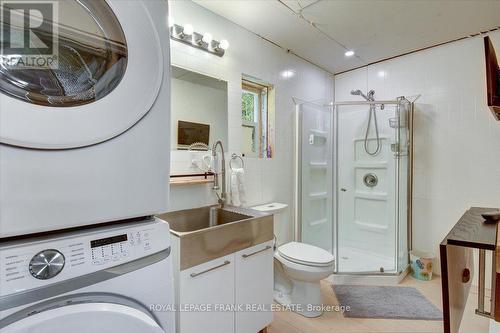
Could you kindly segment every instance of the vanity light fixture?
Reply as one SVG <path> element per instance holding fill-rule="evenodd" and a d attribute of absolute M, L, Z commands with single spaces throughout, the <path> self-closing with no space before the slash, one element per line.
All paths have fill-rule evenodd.
<path fill-rule="evenodd" d="M 183 27 L 182 31 L 182 35 L 183 34 L 187 36 L 191 36 L 193 34 L 194 30 L 193 26 L 189 24 L 187 24 Z"/>
<path fill-rule="evenodd" d="M 229 47 L 229 42 L 224 39 L 220 41 L 213 40 L 213 37 L 211 33 L 207 32 L 203 34 L 194 31 L 193 25 L 188 24 L 181 26 L 173 23 L 173 20 L 169 20 L 172 24 L 170 27 L 170 38 L 174 40 L 191 46 L 221 57 L 225 54 L 226 51 Z"/>
<path fill-rule="evenodd" d="M 203 42 L 207 44 L 211 44 L 211 43 L 213 39 L 212 34 L 211 34 L 207 32 L 208 33 L 203 34 L 202 41 Z"/>
<path fill-rule="evenodd" d="M 227 40 L 223 39 L 224 40 L 221 40 L 218 46 L 221 49 L 225 51 L 226 50 L 229 48 L 229 42 Z"/>

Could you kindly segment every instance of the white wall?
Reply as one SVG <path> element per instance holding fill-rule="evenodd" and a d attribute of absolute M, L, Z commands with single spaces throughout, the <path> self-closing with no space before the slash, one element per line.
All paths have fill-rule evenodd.
<path fill-rule="evenodd" d="M 422 95 L 416 103 L 414 140 L 415 148 L 413 210 L 413 248 L 419 250 L 432 251 L 438 255 L 438 245 L 464 212 L 470 206 L 500 207 L 500 122 L 495 121 L 486 104 L 486 90 L 483 37 L 476 37 L 434 48 L 384 62 L 335 76 L 335 96 L 337 101 L 354 100 L 349 91 L 353 89 L 376 89 L 376 99 L 393 99 L 398 96 Z M 490 35 L 500 57 L 500 32 L 495 32 Z M 385 76 L 379 75 L 381 71 L 385 72 Z M 439 272 L 439 264 L 434 267 Z"/>
<path fill-rule="evenodd" d="M 247 181 L 248 204 L 253 205 L 273 201 L 285 202 L 290 206 L 284 217 L 288 224 L 280 226 L 277 232 L 282 241 L 290 239 L 292 234 L 293 172 L 293 107 L 292 96 L 307 100 L 332 100 L 333 82 L 329 74 L 269 43 L 231 22 L 189 1 L 169 1 L 171 14 L 177 24 L 192 24 L 197 32 L 211 32 L 215 40 L 228 39 L 230 47 L 225 56 L 221 58 L 171 40 L 171 50 L 172 64 L 224 80 L 228 82 L 228 132 L 229 142 L 227 150 L 238 153 L 241 148 L 241 74 L 251 75 L 276 86 L 276 146 L 275 157 L 268 159 L 245 158 L 245 166 Z M 192 207 L 215 202 L 215 196 L 207 185 L 184 187 L 172 187 L 171 194 L 170 210 Z M 172 151 L 172 172 L 183 170 L 189 173 L 191 156 L 187 153 Z M 279 74 L 285 71 L 293 71 L 295 75 L 284 78 Z"/>
<path fill-rule="evenodd" d="M 171 124 L 172 128 L 171 135 L 171 143 L 172 149 L 177 149 L 178 145 L 178 121 L 188 121 L 210 125 L 209 140 L 210 146 L 217 140 L 221 139 L 226 146 L 227 144 L 228 121 L 227 106 L 227 90 L 220 89 L 179 79 L 171 78 Z"/>

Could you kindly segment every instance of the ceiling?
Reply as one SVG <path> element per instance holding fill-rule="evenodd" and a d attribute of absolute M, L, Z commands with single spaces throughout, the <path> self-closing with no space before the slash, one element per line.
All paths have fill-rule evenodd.
<path fill-rule="evenodd" d="M 398 0 L 217 0 L 193 0 L 198 4 L 275 43 L 303 58 L 332 73 L 337 73 L 399 55 L 483 32 L 500 27 L 500 0 Z M 349 58 L 344 55 L 347 49 L 355 51 L 355 55 Z"/>

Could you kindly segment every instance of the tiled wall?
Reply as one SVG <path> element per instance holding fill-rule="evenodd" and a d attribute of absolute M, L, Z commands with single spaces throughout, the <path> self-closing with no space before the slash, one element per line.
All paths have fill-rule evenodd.
<path fill-rule="evenodd" d="M 331 75 L 271 44 L 233 23 L 189 1 L 169 1 L 171 14 L 177 24 L 192 24 L 197 32 L 211 32 L 215 40 L 228 39 L 230 47 L 225 56 L 220 58 L 174 41 L 171 42 L 171 50 L 172 64 L 210 76 L 220 78 L 228 82 L 229 136 L 228 155 L 232 152 L 239 152 L 241 145 L 241 77 L 244 73 L 275 85 L 276 89 L 276 146 L 275 157 L 268 159 L 245 158 L 245 167 L 247 182 L 248 205 L 253 205 L 273 201 L 285 202 L 290 206 L 285 217 L 287 224 L 281 226 L 277 232 L 284 240 L 290 239 L 292 234 L 293 172 L 293 117 L 294 107 L 292 96 L 305 100 L 331 100 L 333 96 L 333 82 Z M 171 187 L 171 195 L 170 210 L 193 207 L 216 202 L 216 198 L 208 185 L 183 187 Z M 192 156 L 186 152 L 173 151 L 171 155 L 172 159 L 172 173 L 195 171 L 190 168 Z M 281 76 L 284 71 L 288 71 L 287 75 Z"/>
<path fill-rule="evenodd" d="M 414 206 L 413 239 L 414 248 L 420 250 L 438 252 L 438 245 L 465 210 L 472 206 L 500 207 L 500 122 L 495 121 L 486 104 L 486 88 L 483 37 L 475 37 L 401 57 L 347 73 L 335 76 L 335 96 L 337 101 L 350 100 L 355 98 L 349 94 L 352 89 L 376 89 L 376 99 L 391 99 L 403 95 L 408 96 L 422 94 L 416 103 L 415 119 L 414 184 L 413 202 Z M 500 31 L 489 34 L 500 58 Z"/>

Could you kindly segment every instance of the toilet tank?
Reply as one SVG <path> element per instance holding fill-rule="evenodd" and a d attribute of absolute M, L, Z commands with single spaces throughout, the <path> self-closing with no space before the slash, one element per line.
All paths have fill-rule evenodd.
<path fill-rule="evenodd" d="M 266 213 L 274 215 L 274 224 L 275 236 L 277 240 L 278 245 L 280 245 L 286 240 L 286 236 L 283 240 L 281 236 L 283 233 L 282 229 L 286 229 L 290 226 L 287 226 L 284 220 L 286 214 L 282 214 L 289 205 L 282 203 L 273 202 L 269 203 L 252 207 L 250 208 L 252 209 Z"/>

